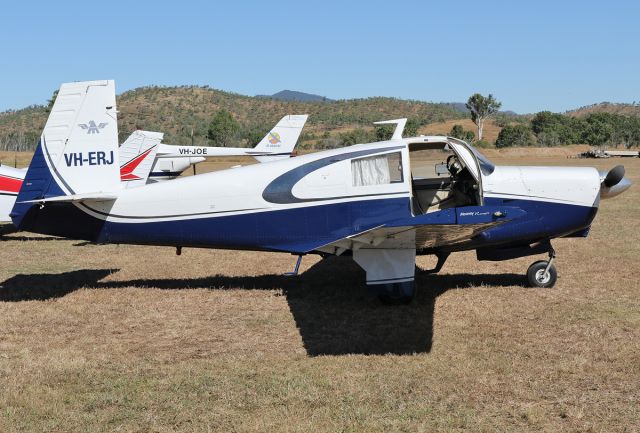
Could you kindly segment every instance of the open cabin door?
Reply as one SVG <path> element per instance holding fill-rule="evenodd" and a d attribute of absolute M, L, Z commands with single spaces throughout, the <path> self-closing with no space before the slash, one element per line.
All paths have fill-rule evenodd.
<path fill-rule="evenodd" d="M 483 204 L 482 189 L 482 178 L 478 161 L 476 156 L 465 143 L 451 140 L 444 137 L 426 137 L 421 141 L 408 143 L 411 172 L 412 209 L 414 217 L 457 207 L 472 206 L 479 206 Z"/>

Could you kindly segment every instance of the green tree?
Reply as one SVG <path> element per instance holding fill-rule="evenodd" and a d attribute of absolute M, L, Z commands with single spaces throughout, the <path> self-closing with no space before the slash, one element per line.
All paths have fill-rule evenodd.
<path fill-rule="evenodd" d="M 540 144 L 545 146 L 566 145 L 581 142 L 585 125 L 583 120 L 581 119 L 547 111 L 543 111 L 536 114 L 531 121 L 531 129 L 536 136 Z"/>
<path fill-rule="evenodd" d="M 615 115 L 612 115 L 608 113 L 596 113 L 590 114 L 584 119 L 585 124 L 582 133 L 582 141 L 593 146 L 598 146 L 606 144 L 616 144 L 614 138 L 616 132 L 618 120 Z"/>
<path fill-rule="evenodd" d="M 51 100 L 50 98 L 47 102 L 47 112 L 50 112 L 57 98 L 59 91 L 60 90 L 55 90 L 52 95 Z"/>
<path fill-rule="evenodd" d="M 353 130 L 345 133 L 339 134 L 339 138 L 342 140 L 342 145 L 347 146 L 357 144 L 367 143 L 374 140 L 373 134 L 361 128 L 357 128 Z"/>
<path fill-rule="evenodd" d="M 534 145 L 534 138 L 530 127 L 523 125 L 506 125 L 500 132 L 495 143 L 496 148 L 512 147 L 516 146 L 519 147 Z"/>
<path fill-rule="evenodd" d="M 393 134 L 393 132 L 396 126 L 394 125 L 382 124 L 384 125 L 377 125 L 375 131 L 375 137 L 376 141 L 383 141 L 390 140 Z"/>
<path fill-rule="evenodd" d="M 630 148 L 634 146 L 640 146 L 640 118 L 634 117 L 627 117 L 625 116 L 621 123 L 621 141 L 626 148 Z"/>
<path fill-rule="evenodd" d="M 414 118 L 409 118 L 406 124 L 403 132 L 403 136 L 406 137 L 413 137 L 417 135 L 418 131 L 418 129 L 421 125 L 420 121 Z"/>
<path fill-rule="evenodd" d="M 472 121 L 477 125 L 477 132 L 478 140 L 482 140 L 484 124 L 485 120 L 495 115 L 500 108 L 502 104 L 494 98 L 492 94 L 490 94 L 486 97 L 478 93 L 477 93 L 468 98 L 466 106 L 470 111 Z"/>
<path fill-rule="evenodd" d="M 240 139 L 241 138 L 246 141 L 246 147 L 252 147 L 256 146 L 269 131 L 269 127 L 253 125 L 249 127 L 244 127 L 239 130 Z"/>
<path fill-rule="evenodd" d="M 468 142 L 472 142 L 475 138 L 475 134 L 471 131 L 465 130 L 463 126 L 459 124 L 455 124 L 449 132 L 449 136 L 455 138 Z"/>
<path fill-rule="evenodd" d="M 207 136 L 216 146 L 227 146 L 238 132 L 240 130 L 240 126 L 228 110 L 220 109 L 216 114 L 209 125 Z"/>

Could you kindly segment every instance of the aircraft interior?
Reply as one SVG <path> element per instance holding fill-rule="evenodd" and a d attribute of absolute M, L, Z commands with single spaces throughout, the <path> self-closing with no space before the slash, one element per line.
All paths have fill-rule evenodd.
<path fill-rule="evenodd" d="M 413 209 L 414 215 L 418 215 L 455 207 L 476 205 L 480 205 L 480 199 L 478 181 L 466 166 L 463 160 L 444 143 L 412 143 L 409 148 L 410 152 L 410 158 L 413 201 Z"/>

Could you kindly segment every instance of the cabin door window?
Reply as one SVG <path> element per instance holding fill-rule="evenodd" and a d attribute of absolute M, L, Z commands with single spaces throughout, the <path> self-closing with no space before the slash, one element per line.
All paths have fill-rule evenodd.
<path fill-rule="evenodd" d="M 353 186 L 361 186 L 378 185 L 396 183 L 403 183 L 402 159 L 399 151 L 394 153 L 356 159 L 351 161 L 352 181 Z"/>

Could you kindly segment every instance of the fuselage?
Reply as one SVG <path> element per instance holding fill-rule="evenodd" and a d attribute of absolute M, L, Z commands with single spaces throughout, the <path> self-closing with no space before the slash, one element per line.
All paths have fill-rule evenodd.
<path fill-rule="evenodd" d="M 296 158 L 223 170 L 122 191 L 116 200 L 57 204 L 48 204 L 41 208 L 33 206 L 19 221 L 23 229 L 104 243 L 121 243 L 280 251 L 303 253 L 322 250 L 324 245 L 397 220 L 415 217 L 414 180 L 411 175 L 409 146 L 406 140 L 393 140 L 309 154 Z M 480 188 L 477 206 L 506 205 L 523 209 L 527 215 L 485 231 L 471 240 L 453 244 L 444 242 L 431 248 L 451 251 L 523 243 L 569 235 L 584 235 L 597 211 L 600 180 L 597 170 L 588 168 L 495 167 L 491 173 L 483 173 L 479 166 L 471 167 L 473 154 L 461 155 L 476 174 Z M 399 153 L 404 171 L 399 181 L 375 185 L 355 185 L 352 173 L 354 160 L 388 153 Z"/>

